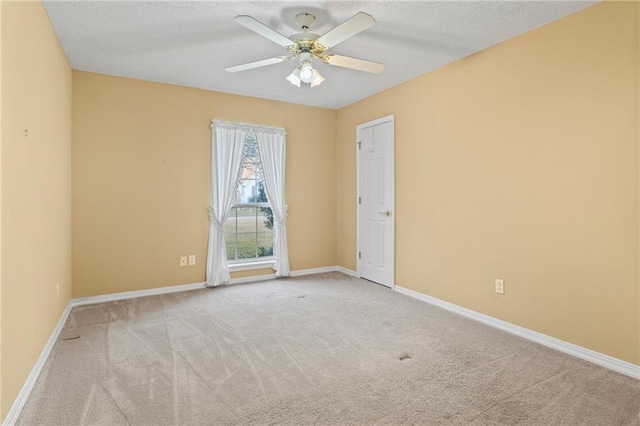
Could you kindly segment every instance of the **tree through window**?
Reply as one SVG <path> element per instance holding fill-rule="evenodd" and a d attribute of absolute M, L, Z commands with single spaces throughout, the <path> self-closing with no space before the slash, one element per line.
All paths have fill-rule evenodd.
<path fill-rule="evenodd" d="M 241 166 L 241 171 L 236 188 L 235 199 L 224 226 L 224 230 L 227 254 L 227 258 L 230 263 L 239 263 L 253 259 L 265 260 L 273 257 L 274 234 L 273 229 L 273 215 L 265 193 L 263 176 L 255 138 L 253 135 L 248 135 L 245 143 L 244 154 Z"/>

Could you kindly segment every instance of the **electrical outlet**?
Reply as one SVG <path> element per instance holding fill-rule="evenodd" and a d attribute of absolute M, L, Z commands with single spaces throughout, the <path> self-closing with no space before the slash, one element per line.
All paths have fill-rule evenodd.
<path fill-rule="evenodd" d="M 58 282 L 56 282 L 56 288 L 57 298 L 59 298 L 60 292 L 60 283 Z"/>
<path fill-rule="evenodd" d="M 504 280 L 500 279 L 496 279 L 495 282 L 495 292 L 498 294 L 504 294 Z"/>
<path fill-rule="evenodd" d="M 196 265 L 196 255 L 189 255 L 188 262 L 189 265 L 191 266 Z"/>
<path fill-rule="evenodd" d="M 180 256 L 180 265 L 181 267 L 186 266 L 187 266 L 187 256 Z"/>

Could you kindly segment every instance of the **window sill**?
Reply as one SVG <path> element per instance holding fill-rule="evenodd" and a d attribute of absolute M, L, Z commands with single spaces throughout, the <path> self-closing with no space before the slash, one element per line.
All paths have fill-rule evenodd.
<path fill-rule="evenodd" d="M 273 267 L 275 263 L 275 259 L 269 259 L 271 260 L 254 261 L 239 263 L 235 263 L 229 264 L 229 268 L 230 272 L 244 271 L 249 270 L 264 269 Z"/>

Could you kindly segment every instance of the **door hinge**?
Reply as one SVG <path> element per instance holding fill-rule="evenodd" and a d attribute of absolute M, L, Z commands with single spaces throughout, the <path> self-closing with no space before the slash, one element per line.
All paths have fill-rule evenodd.
<path fill-rule="evenodd" d="M 358 146 L 359 151 L 361 148 L 361 143 L 363 142 L 359 141 L 357 142 Z"/>
<path fill-rule="evenodd" d="M 361 253 L 359 250 L 358 254 L 358 258 L 361 259 Z"/>
<path fill-rule="evenodd" d="M 358 204 L 361 204 L 361 198 L 359 195 L 358 200 Z"/>

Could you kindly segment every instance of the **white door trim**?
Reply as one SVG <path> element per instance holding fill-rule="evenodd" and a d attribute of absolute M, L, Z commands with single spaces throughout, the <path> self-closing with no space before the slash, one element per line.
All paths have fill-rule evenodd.
<path fill-rule="evenodd" d="M 390 152 L 392 168 L 391 178 L 393 181 L 391 187 L 391 210 L 392 214 L 391 219 L 391 242 L 393 249 L 392 274 L 392 281 L 389 286 L 391 289 L 395 289 L 395 194 L 395 115 L 391 114 L 374 120 L 357 125 L 356 130 L 356 142 L 355 146 L 356 154 L 356 177 L 357 181 L 356 188 L 356 214 L 357 228 L 356 241 L 357 245 L 355 254 L 356 258 L 356 272 L 358 277 L 362 277 L 361 271 L 360 260 L 358 255 L 361 250 L 360 243 L 361 226 L 360 219 L 360 210 L 359 197 L 361 193 L 360 172 L 360 165 L 359 144 L 361 140 L 361 131 L 366 128 L 387 122 L 391 122 L 391 148 Z"/>

